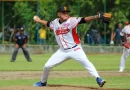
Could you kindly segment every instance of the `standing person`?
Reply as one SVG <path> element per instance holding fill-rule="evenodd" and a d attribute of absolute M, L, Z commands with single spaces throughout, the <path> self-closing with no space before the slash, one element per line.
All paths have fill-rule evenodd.
<path fill-rule="evenodd" d="M 43 45 L 44 44 L 45 46 L 46 42 L 46 28 L 43 24 L 39 31 L 40 40 L 40 44 Z"/>
<path fill-rule="evenodd" d="M 130 53 L 130 24 L 129 24 L 125 26 L 120 33 L 122 39 L 123 45 L 124 46 L 122 55 L 120 61 L 120 67 L 119 72 L 123 72 L 125 68 L 125 64 L 126 60 L 128 57 Z"/>
<path fill-rule="evenodd" d="M 59 46 L 59 48 L 49 59 L 45 65 L 43 69 L 42 78 L 41 76 L 41 81 L 33 85 L 36 86 L 46 86 L 48 77 L 51 69 L 52 68 L 66 61 L 66 60 L 71 58 L 80 63 L 88 70 L 91 75 L 95 77 L 96 80 L 100 87 L 104 87 L 103 86 L 106 82 L 105 80 L 101 79 L 96 70 L 94 66 L 88 59 L 81 46 L 80 40 L 77 34 L 77 25 L 80 24 L 88 22 L 92 20 L 98 19 L 102 19 L 106 16 L 102 13 L 98 13 L 98 15 L 85 17 L 86 18 L 80 17 L 70 17 L 69 14 L 70 11 L 67 6 L 62 6 L 58 9 L 57 13 L 59 18 L 56 18 L 56 19 L 52 21 L 48 21 L 42 20 L 37 16 L 33 16 L 35 17 L 33 18 L 35 21 L 40 23 L 44 25 L 49 27 L 52 31 L 53 30 L 56 40 Z"/>
<path fill-rule="evenodd" d="M 17 54 L 19 50 L 20 47 L 23 51 L 24 55 L 28 62 L 32 62 L 31 58 L 30 57 L 29 52 L 28 52 L 26 44 L 27 44 L 28 40 L 28 36 L 25 34 L 24 33 L 24 29 L 22 28 L 18 28 L 16 33 L 14 37 L 15 44 L 15 48 L 13 54 L 12 53 L 12 57 L 10 61 L 10 62 L 14 62 L 16 58 Z"/>
<path fill-rule="evenodd" d="M 115 44 L 117 45 L 121 45 L 122 43 L 120 32 L 122 31 L 123 25 L 122 23 L 119 23 L 117 28 L 115 30 L 112 35 L 112 38 L 110 44 L 114 44 L 114 38 L 115 40 Z"/>

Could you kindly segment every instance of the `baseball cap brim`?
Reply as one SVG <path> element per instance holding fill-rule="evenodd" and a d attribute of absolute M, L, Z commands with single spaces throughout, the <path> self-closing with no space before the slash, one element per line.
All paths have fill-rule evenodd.
<path fill-rule="evenodd" d="M 71 12 L 67 6 L 62 6 L 60 7 L 59 7 L 57 12 Z"/>
<path fill-rule="evenodd" d="M 72 12 L 70 11 L 57 11 L 60 12 Z"/>

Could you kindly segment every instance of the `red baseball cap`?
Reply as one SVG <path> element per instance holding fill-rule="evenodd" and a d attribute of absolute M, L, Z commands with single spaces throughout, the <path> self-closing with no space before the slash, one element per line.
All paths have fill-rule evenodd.
<path fill-rule="evenodd" d="M 130 24 L 128 23 L 130 22 L 125 22 L 126 25 Z"/>

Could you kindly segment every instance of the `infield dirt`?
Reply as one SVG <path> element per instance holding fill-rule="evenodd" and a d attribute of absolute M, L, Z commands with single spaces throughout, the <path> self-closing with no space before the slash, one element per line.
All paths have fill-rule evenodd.
<path fill-rule="evenodd" d="M 0 87 L 0 90 L 121 90 L 123 89 L 109 88 L 111 89 L 106 88 L 102 88 L 98 87 L 99 88 L 93 87 L 81 86 L 65 85 L 51 85 L 49 84 L 45 87 L 35 87 L 27 85 L 25 86 L 12 86 Z M 20 79 L 38 79 L 38 78 L 40 79 L 42 72 L 43 71 L 19 71 L 11 72 L 7 72 L 3 71 L 5 72 L 0 72 L 0 80 L 5 80 Z M 78 77 L 88 77 L 90 76 L 88 72 L 84 71 L 51 71 L 50 76 L 49 74 L 49 78 L 63 78 Z M 106 76 L 124 76 L 124 75 L 128 76 L 130 74 L 128 73 L 120 73 L 120 74 L 117 72 L 111 72 L 113 73 L 105 72 L 100 72 L 102 71 L 98 72 L 101 74 L 99 75 Z M 129 89 L 124 89 L 127 90 Z"/>

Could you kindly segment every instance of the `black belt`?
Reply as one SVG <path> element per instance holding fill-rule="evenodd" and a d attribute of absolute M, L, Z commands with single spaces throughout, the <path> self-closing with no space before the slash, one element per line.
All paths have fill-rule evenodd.
<path fill-rule="evenodd" d="M 66 50 L 71 49 L 76 47 L 78 45 L 72 46 L 74 47 L 63 49 Z"/>

